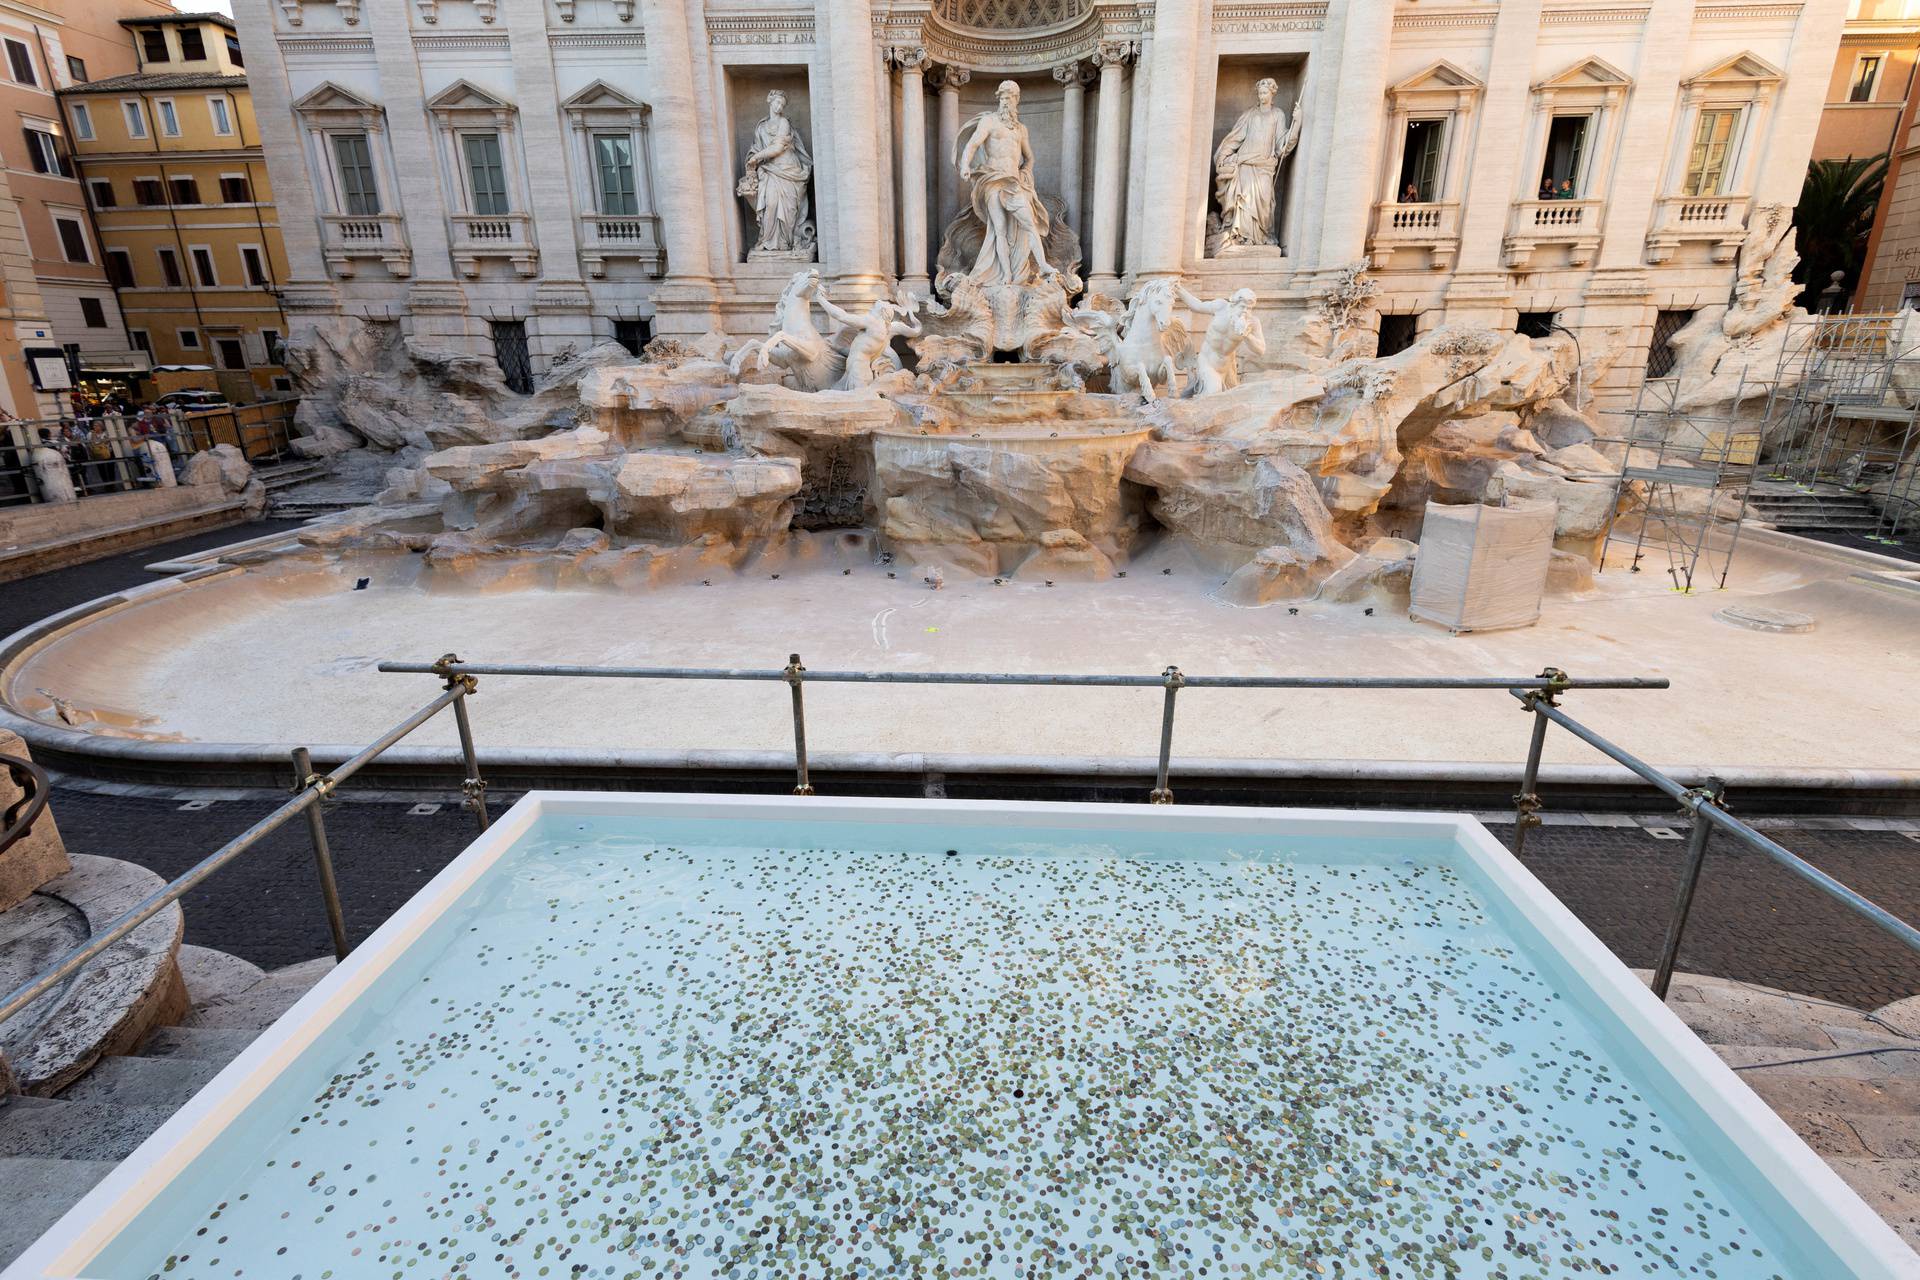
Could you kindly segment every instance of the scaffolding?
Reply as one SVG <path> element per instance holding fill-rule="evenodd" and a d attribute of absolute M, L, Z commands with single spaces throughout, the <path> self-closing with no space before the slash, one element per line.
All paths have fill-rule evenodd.
<path fill-rule="evenodd" d="M 1766 481 L 1812 495 L 1863 495 L 1874 514 L 1870 529 L 1860 530 L 1871 541 L 1893 545 L 1920 525 L 1920 387 L 1920 326 L 1909 313 L 1848 313 L 1794 319 L 1780 354 L 1775 386 L 1781 390 L 1770 402 L 1765 434 Z"/>
<path fill-rule="evenodd" d="M 1640 572 L 1651 555 L 1665 555 L 1665 573 L 1673 590 L 1688 594 L 1701 585 L 1718 590 L 1726 585 L 1759 459 L 1762 433 L 1749 419 L 1684 412 L 1679 405 L 1679 382 L 1672 378 L 1648 378 L 1643 381 L 1632 408 L 1615 412 L 1629 423 L 1624 436 L 1595 441 L 1621 447 L 1619 486 L 1599 557 L 1603 572 L 1613 546 L 1630 547 L 1629 572 Z M 1737 407 L 1772 391 L 1743 372 L 1730 403 Z"/>

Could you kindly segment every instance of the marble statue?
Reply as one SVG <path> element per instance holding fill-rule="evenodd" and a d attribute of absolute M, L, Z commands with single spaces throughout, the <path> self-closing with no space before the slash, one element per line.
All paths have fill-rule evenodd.
<path fill-rule="evenodd" d="M 845 391 L 860 390 L 871 385 L 878 374 L 901 368 L 900 361 L 890 345 L 893 337 L 918 337 L 922 332 L 913 300 L 909 297 L 905 305 L 882 299 L 876 300 L 865 316 L 857 316 L 836 306 L 822 294 L 818 300 L 823 311 L 852 335 L 846 349 L 844 372 L 833 389 Z M 895 318 L 905 316 L 906 324 Z"/>
<path fill-rule="evenodd" d="M 730 371 L 736 379 L 744 370 L 771 367 L 783 370 L 784 379 L 800 390 L 815 391 L 830 388 L 843 376 L 842 360 L 831 342 L 818 331 L 812 319 L 812 305 L 817 300 L 829 314 L 846 315 L 826 301 L 817 267 L 796 271 L 779 298 L 767 338 L 747 343 L 730 362 Z"/>
<path fill-rule="evenodd" d="M 1175 374 L 1174 353 L 1184 344 L 1185 330 L 1174 318 L 1174 286 L 1168 280 L 1153 280 L 1140 285 L 1121 317 L 1090 307 L 1071 312 L 1071 318 L 1091 328 L 1091 335 L 1108 359 L 1110 388 L 1113 394 L 1139 394 L 1148 402 L 1155 400 L 1154 384 L 1171 384 Z"/>
<path fill-rule="evenodd" d="M 998 109 L 977 115 L 960 127 L 960 134 L 972 133 L 956 160 L 962 178 L 971 183 L 971 206 L 986 230 L 969 278 L 991 285 L 1021 285 L 1058 278 L 1059 271 L 1048 262 L 1045 248 L 1051 219 L 1035 188 L 1032 174 L 1034 159 L 1027 128 L 1018 119 L 1019 86 L 1009 79 L 997 87 Z"/>
<path fill-rule="evenodd" d="M 1251 289 L 1236 289 L 1226 300 L 1206 301 L 1194 296 L 1182 286 L 1177 290 L 1180 301 L 1190 310 L 1210 317 L 1198 351 L 1194 357 L 1189 381 L 1183 394 L 1188 397 L 1214 394 L 1239 385 L 1238 351 L 1243 345 L 1257 355 L 1266 354 L 1265 334 L 1254 311 L 1256 297 Z"/>
<path fill-rule="evenodd" d="M 51 504 L 77 502 L 78 496 L 64 453 L 51 442 L 50 433 L 42 429 L 40 441 L 30 450 L 30 459 L 40 490 L 42 502 Z"/>
<path fill-rule="evenodd" d="M 1297 145 L 1302 124 L 1301 103 L 1297 100 L 1291 117 L 1273 104 L 1279 88 L 1275 79 L 1263 78 L 1255 87 L 1257 104 L 1243 113 L 1215 151 L 1215 191 L 1220 210 L 1217 231 L 1210 237 L 1209 252 L 1234 248 L 1279 245 L 1276 223 L 1279 166 Z"/>
<path fill-rule="evenodd" d="M 797 258 L 808 261 L 813 255 L 816 232 L 810 218 L 808 183 L 812 170 L 812 161 L 803 138 L 785 114 L 787 95 L 778 88 L 767 93 L 768 114 L 757 126 L 736 193 L 751 202 L 758 229 L 758 239 L 749 254 L 750 258 Z"/>

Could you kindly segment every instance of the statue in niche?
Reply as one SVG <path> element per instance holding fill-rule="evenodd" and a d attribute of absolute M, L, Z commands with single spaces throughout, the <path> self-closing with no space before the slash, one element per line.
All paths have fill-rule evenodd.
<path fill-rule="evenodd" d="M 787 94 L 776 88 L 767 94 L 768 114 L 756 128 L 736 194 L 751 203 L 758 228 L 757 240 L 748 259 L 812 259 L 816 234 L 810 215 L 809 181 L 813 166 L 803 138 L 786 115 Z"/>
<path fill-rule="evenodd" d="M 972 133 L 956 160 L 962 178 L 971 183 L 971 208 L 986 231 L 968 278 L 990 285 L 1022 285 L 1058 279 L 1060 272 L 1047 261 L 1046 245 L 1051 218 L 1035 188 L 1032 173 L 1034 160 L 1027 129 L 1018 119 L 1019 86 L 1009 79 L 997 86 L 998 109 L 977 115 L 961 126 L 960 134 Z"/>
<path fill-rule="evenodd" d="M 1238 248 L 1280 245 L 1276 225 L 1279 167 L 1297 145 L 1302 123 L 1301 102 L 1297 99 L 1292 116 L 1274 105 L 1279 85 L 1271 78 L 1262 78 L 1255 86 L 1257 104 L 1243 113 L 1215 151 L 1215 193 L 1219 209 L 1217 220 L 1210 218 L 1209 253 Z"/>
<path fill-rule="evenodd" d="M 843 328 L 836 335 L 836 346 L 842 336 L 851 335 L 846 347 L 844 372 L 833 389 L 845 391 L 861 390 L 871 385 L 877 376 L 903 367 L 891 346 L 892 337 L 918 338 L 922 333 L 914 300 L 908 296 L 904 305 L 881 299 L 875 301 L 865 317 L 861 317 L 840 309 L 822 294 L 817 299 L 823 311 Z M 896 317 L 905 316 L 907 323 L 901 323 Z"/>
<path fill-rule="evenodd" d="M 736 379 L 746 370 L 778 368 L 788 384 L 802 391 L 817 391 L 831 388 L 843 377 L 844 363 L 840 350 L 817 330 L 812 317 L 812 305 L 816 300 L 829 315 L 846 316 L 826 300 L 817 267 L 796 271 L 779 298 L 767 338 L 746 343 L 731 362 L 730 371 Z"/>
<path fill-rule="evenodd" d="M 1238 351 L 1243 345 L 1259 356 L 1266 352 L 1264 332 L 1253 310 L 1257 298 L 1251 289 L 1237 289 L 1226 299 L 1208 302 L 1198 298 L 1181 286 L 1178 290 L 1179 300 L 1190 310 L 1210 317 L 1198 351 L 1193 359 L 1184 395 L 1188 397 L 1214 394 L 1239 385 Z"/>

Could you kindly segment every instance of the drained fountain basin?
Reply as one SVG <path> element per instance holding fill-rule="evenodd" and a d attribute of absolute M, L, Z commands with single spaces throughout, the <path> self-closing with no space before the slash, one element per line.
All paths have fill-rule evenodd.
<path fill-rule="evenodd" d="M 26 1253 L 6 1279 L 167 1275 L 385 1277 L 408 1272 L 512 1276 L 1223 1275 L 1878 1277 L 1912 1275 L 1916 1260 L 1832 1173 L 1475 822 L 1445 815 L 794 799 L 622 798 L 536 791 L 521 801 Z"/>

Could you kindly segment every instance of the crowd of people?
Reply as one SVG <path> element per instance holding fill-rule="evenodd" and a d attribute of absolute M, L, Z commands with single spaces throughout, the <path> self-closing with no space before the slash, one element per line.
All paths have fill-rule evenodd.
<path fill-rule="evenodd" d="M 74 392 L 72 416 L 55 423 L 33 424 L 31 437 L 16 440 L 6 454 L 20 453 L 16 466 L 22 477 L 27 469 L 26 453 L 36 445 L 54 449 L 64 457 L 76 495 L 85 495 L 154 487 L 165 484 L 151 442 L 163 446 L 169 461 L 180 462 L 193 450 L 178 416 L 157 405 L 133 406 L 125 397 L 114 395 L 90 398 Z M 5 437 L 22 433 L 4 431 L 4 423 L 20 421 L 0 411 L 0 443 L 8 443 Z"/>

